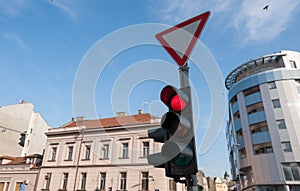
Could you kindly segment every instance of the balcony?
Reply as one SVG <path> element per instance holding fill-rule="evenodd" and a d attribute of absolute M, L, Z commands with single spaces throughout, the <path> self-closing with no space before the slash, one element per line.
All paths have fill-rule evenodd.
<path fill-rule="evenodd" d="M 238 148 L 238 150 L 245 148 L 244 139 L 245 138 L 241 138 L 237 140 Z"/>
<path fill-rule="evenodd" d="M 240 119 L 236 119 L 234 123 L 235 127 L 236 132 L 237 131 L 241 129 L 242 127 L 241 120 Z"/>
<path fill-rule="evenodd" d="M 270 136 L 269 131 L 263 131 L 265 132 L 260 132 L 252 134 L 251 136 L 252 140 L 252 144 L 254 145 L 266 143 L 271 142 L 271 140 Z"/>
<path fill-rule="evenodd" d="M 238 106 L 238 102 L 236 102 L 232 105 L 231 110 L 232 108 L 232 113 L 235 114 L 238 110 L 239 109 Z"/>
<path fill-rule="evenodd" d="M 265 111 L 264 113 L 264 111 L 260 111 L 258 112 L 252 113 L 248 115 L 248 121 L 249 125 L 257 123 L 266 121 Z"/>
<path fill-rule="evenodd" d="M 245 105 L 248 106 L 262 101 L 261 93 L 260 92 L 257 92 L 253 93 L 245 97 Z"/>

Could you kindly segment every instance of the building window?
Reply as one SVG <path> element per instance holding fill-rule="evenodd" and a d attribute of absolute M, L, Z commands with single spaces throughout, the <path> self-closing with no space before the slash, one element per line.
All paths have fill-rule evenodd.
<path fill-rule="evenodd" d="M 276 89 L 276 84 L 273 80 L 273 82 L 269 82 L 268 84 L 268 88 L 271 89 Z"/>
<path fill-rule="evenodd" d="M 67 190 L 68 177 L 68 173 L 63 173 L 63 183 L 62 188 L 63 190 Z"/>
<path fill-rule="evenodd" d="M 0 189 L 1 191 L 5 189 L 4 188 L 5 182 L 0 182 Z"/>
<path fill-rule="evenodd" d="M 122 143 L 122 158 L 128 158 L 128 143 Z"/>
<path fill-rule="evenodd" d="M 142 191 L 145 191 L 149 189 L 149 173 L 147 172 L 142 172 Z"/>
<path fill-rule="evenodd" d="M 91 147 L 90 145 L 86 145 L 85 154 L 85 159 L 88 160 L 90 159 Z"/>
<path fill-rule="evenodd" d="M 170 179 L 169 180 L 169 191 L 176 191 L 176 182 L 174 180 Z"/>
<path fill-rule="evenodd" d="M 259 86 L 256 86 L 249 88 L 243 91 L 245 97 L 249 95 L 260 91 L 260 90 Z"/>
<path fill-rule="evenodd" d="M 102 149 L 103 151 L 103 159 L 108 159 L 109 157 L 108 158 L 109 154 L 109 144 L 104 144 Z"/>
<path fill-rule="evenodd" d="M 147 156 L 149 153 L 149 142 L 143 142 L 143 150 L 142 157 L 147 157 Z"/>
<path fill-rule="evenodd" d="M 57 147 L 53 147 L 52 149 L 51 160 L 54 161 L 55 161 L 56 157 L 57 149 Z"/>
<path fill-rule="evenodd" d="M 263 121 L 265 122 L 262 122 L 250 125 L 249 127 L 251 131 L 252 134 L 263 132 L 268 131 L 268 126 L 267 122 Z"/>
<path fill-rule="evenodd" d="M 126 172 L 121 172 L 120 175 L 120 190 L 126 190 L 126 176 L 127 176 Z"/>
<path fill-rule="evenodd" d="M 263 103 L 262 102 L 258 102 L 260 103 L 257 103 L 247 106 L 246 110 L 247 110 L 248 115 L 252 114 L 253 113 L 264 111 Z"/>
<path fill-rule="evenodd" d="M 279 119 L 281 120 L 276 120 L 276 123 L 279 129 L 286 129 L 286 127 L 285 120 L 283 119 Z"/>
<path fill-rule="evenodd" d="M 273 108 L 281 108 L 281 105 L 279 99 L 274 99 L 276 100 L 272 100 L 273 106 Z"/>
<path fill-rule="evenodd" d="M 101 190 L 105 190 L 106 175 L 106 173 L 100 173 L 100 187 L 99 185 L 100 189 Z"/>
<path fill-rule="evenodd" d="M 283 169 L 283 173 L 284 173 L 285 180 L 290 181 L 299 181 L 300 179 L 300 172 L 299 167 L 300 169 L 299 163 L 283 163 L 282 165 Z"/>
<path fill-rule="evenodd" d="M 282 142 L 281 145 L 282 143 L 282 148 L 284 152 L 292 152 L 292 150 L 290 142 Z"/>
<path fill-rule="evenodd" d="M 45 176 L 45 187 L 44 185 L 45 189 L 49 189 L 50 187 L 51 177 L 51 173 L 47 173 Z"/>
<path fill-rule="evenodd" d="M 241 149 L 240 151 L 239 149 L 239 155 L 240 159 L 247 157 L 246 152 L 246 150 L 245 149 Z"/>
<path fill-rule="evenodd" d="M 69 146 L 68 149 L 68 156 L 67 160 L 72 160 L 73 151 L 74 147 L 73 146 Z"/>
<path fill-rule="evenodd" d="M 293 68 L 297 68 L 296 63 L 295 61 L 291 60 L 288 62 L 290 63 L 290 67 Z"/>
<path fill-rule="evenodd" d="M 85 190 L 86 186 L 87 173 L 81 173 L 81 188 L 80 186 L 81 190 Z"/>

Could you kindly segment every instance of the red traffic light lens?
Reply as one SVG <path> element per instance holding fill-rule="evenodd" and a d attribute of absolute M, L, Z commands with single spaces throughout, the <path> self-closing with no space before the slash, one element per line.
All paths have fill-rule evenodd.
<path fill-rule="evenodd" d="M 181 111 L 182 110 L 186 107 L 186 102 L 183 100 L 176 94 L 171 100 L 170 105 L 172 110 L 176 111 L 177 112 Z"/>
<path fill-rule="evenodd" d="M 161 92 L 160 99 L 161 97 L 162 102 L 172 110 L 176 111 L 174 112 L 179 112 L 183 110 L 186 107 L 187 103 L 186 101 L 179 96 L 177 92 L 180 91 L 175 88 L 175 87 L 168 85 L 169 86 L 165 86 Z"/>

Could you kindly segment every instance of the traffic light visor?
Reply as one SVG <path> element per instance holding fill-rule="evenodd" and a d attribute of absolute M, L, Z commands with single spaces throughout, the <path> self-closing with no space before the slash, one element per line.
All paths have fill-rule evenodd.
<path fill-rule="evenodd" d="M 187 105 L 187 101 L 188 101 L 185 95 L 175 88 L 175 87 L 168 85 L 163 88 L 160 95 L 161 101 L 172 110 L 176 112 L 179 112 L 183 110 Z"/>

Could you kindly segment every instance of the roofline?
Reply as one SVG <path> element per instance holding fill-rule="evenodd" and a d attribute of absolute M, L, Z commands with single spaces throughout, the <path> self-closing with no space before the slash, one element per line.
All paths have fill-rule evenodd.
<path fill-rule="evenodd" d="M 230 90 L 232 86 L 236 83 L 236 76 L 242 71 L 244 71 L 251 66 L 251 63 L 253 63 L 255 64 L 257 60 L 263 59 L 281 56 L 284 56 L 288 54 L 286 53 L 279 52 L 281 53 L 276 53 L 263 56 L 249 61 L 239 66 L 230 72 L 227 76 L 225 80 L 225 87 L 229 90 Z"/>
<path fill-rule="evenodd" d="M 154 123 L 143 123 L 127 125 L 114 126 L 110 127 L 90 127 L 86 128 L 86 126 L 81 126 L 62 128 L 56 128 L 52 129 L 52 132 L 45 132 L 46 136 L 58 135 L 63 134 L 69 134 L 80 133 L 79 128 L 79 127 L 83 127 L 81 128 L 84 129 L 84 132 L 103 131 L 115 131 L 134 128 L 139 128 L 143 127 L 148 128 L 152 126 L 154 127 L 161 124 L 160 122 L 156 122 Z"/>

